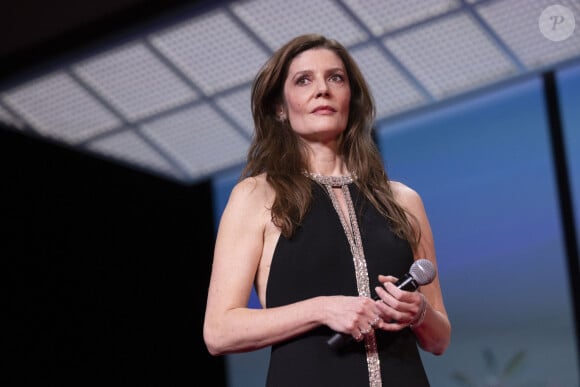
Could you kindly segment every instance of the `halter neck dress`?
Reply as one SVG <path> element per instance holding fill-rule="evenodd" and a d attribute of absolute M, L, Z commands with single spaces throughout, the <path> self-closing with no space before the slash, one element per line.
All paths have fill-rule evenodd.
<path fill-rule="evenodd" d="M 280 235 L 272 260 L 266 293 L 267 308 L 281 306 L 317 296 L 346 295 L 354 296 L 361 295 L 373 297 L 375 287 L 380 285 L 377 275 L 382 274 L 400 277 L 407 273 L 414 259 L 409 242 L 398 237 L 390 230 L 388 222 L 361 193 L 351 179 L 311 177 L 317 181 L 312 183 L 313 199 L 311 207 L 294 236 L 288 239 Z M 335 333 L 330 328 L 323 326 L 286 341 L 272 345 L 266 383 L 267 387 L 319 387 L 324 386 L 343 387 L 388 387 L 423 387 L 430 386 L 422 364 L 414 333 L 408 328 L 395 332 L 375 331 L 360 342 L 353 341 L 338 350 L 330 348 L 327 342 Z M 347 227 L 348 217 L 343 216 L 339 209 L 332 187 L 340 187 L 345 195 L 351 216 L 356 213 L 356 221 Z"/>

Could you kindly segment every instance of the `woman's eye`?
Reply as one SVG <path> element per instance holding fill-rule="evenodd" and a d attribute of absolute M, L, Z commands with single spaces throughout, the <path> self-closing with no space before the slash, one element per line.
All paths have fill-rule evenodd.
<path fill-rule="evenodd" d="M 335 74 L 330 77 L 330 79 L 331 81 L 340 82 L 344 80 L 344 78 L 342 74 Z"/>
<path fill-rule="evenodd" d="M 296 84 L 299 85 L 304 85 L 308 83 L 308 78 L 306 77 L 301 77 L 297 79 Z"/>

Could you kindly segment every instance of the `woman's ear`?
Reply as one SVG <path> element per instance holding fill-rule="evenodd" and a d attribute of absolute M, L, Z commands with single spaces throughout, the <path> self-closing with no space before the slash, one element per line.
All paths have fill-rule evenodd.
<path fill-rule="evenodd" d="M 286 121 L 287 120 L 287 116 L 283 105 L 278 105 L 276 109 L 276 115 L 279 121 L 282 122 Z"/>

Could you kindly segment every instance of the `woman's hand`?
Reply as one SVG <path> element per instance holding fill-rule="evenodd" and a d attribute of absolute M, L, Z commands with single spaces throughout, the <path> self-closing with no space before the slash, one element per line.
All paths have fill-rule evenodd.
<path fill-rule="evenodd" d="M 340 332 L 351 335 L 357 341 L 363 340 L 364 336 L 368 334 L 381 324 L 381 320 L 379 316 L 381 312 L 380 306 L 372 299 L 368 297 L 344 296 L 331 296 L 327 298 L 326 307 L 327 312 L 326 325 L 336 332 Z"/>
<path fill-rule="evenodd" d="M 400 289 L 394 285 L 397 280 L 397 277 L 380 275 L 378 280 L 383 284 L 383 288 L 379 286 L 375 288 L 376 294 L 381 298 L 376 303 L 380 311 L 379 315 L 381 322 L 375 327 L 389 331 L 397 331 L 411 325 L 416 326 L 421 323 L 425 313 L 426 307 L 426 298 L 418 291 L 407 291 Z"/>

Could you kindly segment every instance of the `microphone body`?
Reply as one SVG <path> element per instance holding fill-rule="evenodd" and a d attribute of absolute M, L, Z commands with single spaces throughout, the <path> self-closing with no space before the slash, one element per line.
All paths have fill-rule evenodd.
<path fill-rule="evenodd" d="M 428 284 L 432 282 L 436 275 L 436 271 L 432 263 L 427 259 L 417 259 L 411 266 L 410 270 L 395 282 L 395 286 L 400 289 L 407 291 L 416 291 L 420 286 Z M 341 333 L 336 333 L 326 342 L 332 349 L 337 350 L 354 340 L 352 335 Z M 378 300 L 381 298 L 375 295 L 374 300 Z"/>
<path fill-rule="evenodd" d="M 413 291 L 417 290 L 420 285 L 417 282 L 412 276 L 410 273 L 407 273 L 402 277 L 396 282 L 395 281 L 395 286 L 400 289 L 407 291 Z M 377 300 L 380 298 L 376 295 L 373 299 Z"/>

